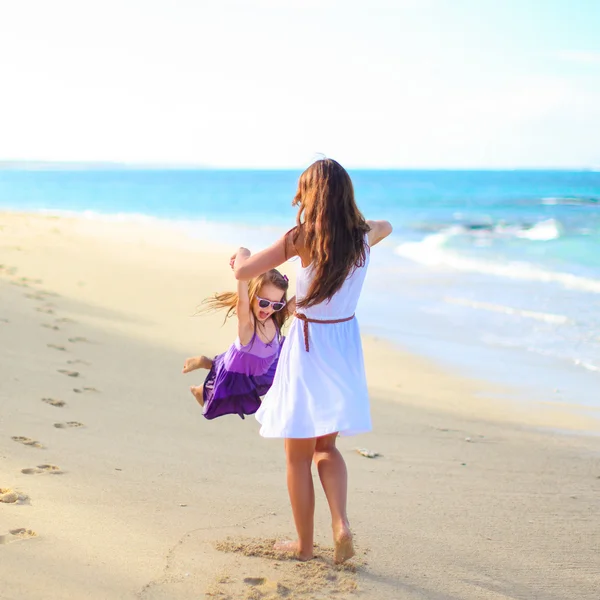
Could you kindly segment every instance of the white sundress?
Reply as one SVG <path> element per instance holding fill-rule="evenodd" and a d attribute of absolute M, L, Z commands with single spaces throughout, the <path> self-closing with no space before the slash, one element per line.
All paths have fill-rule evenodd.
<path fill-rule="evenodd" d="M 270 438 L 314 438 L 338 432 L 344 436 L 371 431 L 370 409 L 359 326 L 356 318 L 340 323 L 308 323 L 309 351 L 305 348 L 304 321 L 294 318 L 282 349 L 273 383 L 256 414 L 257 419 L 261 424 L 260 435 Z M 323 321 L 346 319 L 355 313 L 369 263 L 369 248 L 364 266 L 357 268 L 348 276 L 340 290 L 328 301 L 297 311 L 312 319 Z M 302 267 L 299 259 L 296 289 L 297 299 L 306 296 L 313 276 L 312 266 Z"/>

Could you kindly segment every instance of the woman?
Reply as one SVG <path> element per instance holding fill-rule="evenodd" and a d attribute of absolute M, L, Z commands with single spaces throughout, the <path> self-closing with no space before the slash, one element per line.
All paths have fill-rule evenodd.
<path fill-rule="evenodd" d="M 336 446 L 337 434 L 350 435 L 371 430 L 370 412 L 359 327 L 354 315 L 369 262 L 370 248 L 389 235 L 393 229 L 387 221 L 366 221 L 356 206 L 351 178 L 340 164 L 329 158 L 314 163 L 301 175 L 293 204 L 299 207 L 296 226 L 269 248 L 253 255 L 243 247 L 231 258 L 236 279 L 247 280 L 280 265 L 293 256 L 301 257 L 297 280 L 297 310 L 280 357 L 273 384 L 256 415 L 262 436 L 284 438 L 287 466 L 287 482 L 298 539 L 275 544 L 276 550 L 291 552 L 301 561 L 313 558 L 314 512 L 314 491 L 310 465 L 314 459 L 331 511 L 336 564 L 354 556 L 352 536 L 346 511 L 347 495 L 347 470 L 342 456 Z"/>

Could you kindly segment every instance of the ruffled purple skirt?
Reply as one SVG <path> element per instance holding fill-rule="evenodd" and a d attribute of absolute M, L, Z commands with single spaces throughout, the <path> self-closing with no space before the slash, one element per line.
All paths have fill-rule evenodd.
<path fill-rule="evenodd" d="M 243 420 L 245 415 L 254 414 L 261 405 L 261 396 L 265 395 L 272 385 L 279 357 L 276 357 L 266 373 L 258 376 L 227 370 L 224 364 L 225 354 L 221 354 L 214 358 L 212 367 L 205 380 L 203 388 L 203 395 L 204 403 L 203 414 L 206 419 L 211 419 L 228 414 L 238 414 Z"/>

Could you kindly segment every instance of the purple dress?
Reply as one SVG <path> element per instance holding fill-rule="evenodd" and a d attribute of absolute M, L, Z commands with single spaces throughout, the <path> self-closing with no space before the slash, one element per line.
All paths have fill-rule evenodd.
<path fill-rule="evenodd" d="M 257 411 L 261 403 L 261 398 L 270 388 L 273 382 L 283 338 L 278 332 L 270 343 L 264 343 L 256 333 L 247 345 L 242 346 L 238 337 L 227 352 L 215 357 L 211 368 L 204 382 L 203 393 L 204 405 L 203 412 L 204 418 L 211 419 L 227 414 L 237 414 L 242 418 Z"/>

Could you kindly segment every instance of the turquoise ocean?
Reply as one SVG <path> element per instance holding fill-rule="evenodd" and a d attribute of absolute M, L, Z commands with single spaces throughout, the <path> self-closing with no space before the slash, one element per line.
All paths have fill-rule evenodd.
<path fill-rule="evenodd" d="M 550 400 L 582 404 L 592 409 L 600 406 L 600 171 L 391 171 L 350 170 L 359 206 L 367 218 L 386 219 L 394 224 L 394 234 L 373 252 L 372 265 L 358 315 L 364 330 L 472 376 L 517 385 L 523 392 L 523 400 Z M 254 251 L 266 245 L 295 223 L 295 210 L 291 204 L 300 171 L 190 170 L 163 170 L 110 168 L 46 169 L 0 168 L 0 209 L 82 215 L 92 219 L 159 219 L 190 237 L 247 245 Z"/>

